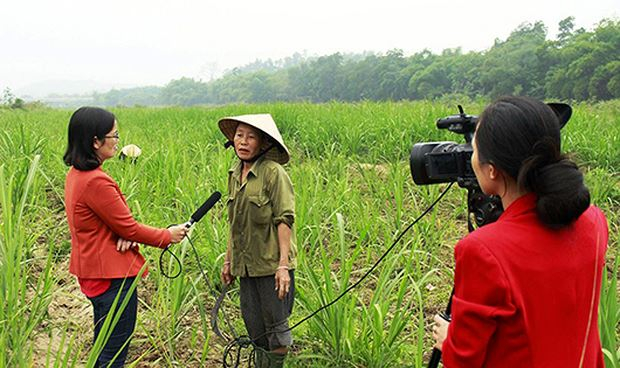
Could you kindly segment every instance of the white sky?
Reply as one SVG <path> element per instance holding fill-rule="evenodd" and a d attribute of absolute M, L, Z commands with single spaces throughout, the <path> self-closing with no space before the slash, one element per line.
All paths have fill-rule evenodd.
<path fill-rule="evenodd" d="M 161 85 L 184 76 L 207 80 L 213 71 L 220 71 L 261 59 L 279 59 L 300 51 L 312 55 L 325 55 L 338 52 L 386 51 L 398 47 L 408 55 L 427 48 L 437 53 L 446 48 L 462 47 L 464 51 L 489 49 L 496 38 L 503 40 L 523 22 L 544 21 L 550 38 L 556 37 L 558 21 L 572 15 L 576 17 L 576 26 L 588 29 L 605 17 L 619 17 L 620 0 L 515 0 L 511 2 L 495 0 L 374 0 L 313 0 L 304 2 L 292 0 L 107 0 L 103 1 L 77 0 L 5 0 L 0 7 L 0 88 L 20 89 L 33 83 L 54 80 L 93 81 L 117 85 Z"/>

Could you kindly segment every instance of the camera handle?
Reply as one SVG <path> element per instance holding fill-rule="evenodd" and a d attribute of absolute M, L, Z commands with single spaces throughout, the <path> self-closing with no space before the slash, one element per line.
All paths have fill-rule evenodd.
<path fill-rule="evenodd" d="M 476 182 L 464 187 L 467 189 L 467 199 L 468 207 L 467 209 L 468 231 L 471 232 L 477 228 L 496 221 L 504 211 L 500 196 L 491 196 L 484 194 Z M 475 228 L 473 222 L 475 222 Z"/>
<path fill-rule="evenodd" d="M 438 365 L 441 359 L 441 351 L 437 348 L 433 348 L 432 354 L 428 364 L 428 368 L 434 368 L 438 367 Z M 451 321 L 451 308 L 452 300 L 454 293 L 454 289 L 453 289 L 446 308 L 445 312 L 439 313 L 439 316 L 446 321 L 449 322 Z"/>

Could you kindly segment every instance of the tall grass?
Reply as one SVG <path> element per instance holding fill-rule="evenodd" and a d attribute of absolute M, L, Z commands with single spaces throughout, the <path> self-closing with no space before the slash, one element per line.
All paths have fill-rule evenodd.
<path fill-rule="evenodd" d="M 618 327 L 620 324 L 620 306 L 618 303 L 618 266 L 620 262 L 616 259 L 610 274 L 605 268 L 602 278 L 601 295 L 599 315 L 599 322 L 601 337 L 601 341 L 605 357 L 605 365 L 609 368 L 616 368 L 620 367 L 620 346 L 618 343 Z"/>
<path fill-rule="evenodd" d="M 0 347 L 0 367 L 23 367 L 31 365 L 33 346 L 32 337 L 44 318 L 49 304 L 54 282 L 52 274 L 52 252 L 48 252 L 43 263 L 34 261 L 34 250 L 37 232 L 27 228 L 31 225 L 25 215 L 29 204 L 30 192 L 39 164 L 40 156 L 35 156 L 29 167 L 11 173 L 7 171 L 4 165 L 0 165 L 0 301 Z"/>
<path fill-rule="evenodd" d="M 295 185 L 298 262 L 296 277 L 298 297 L 291 320 L 292 324 L 337 296 L 368 269 L 402 229 L 439 195 L 444 186 L 415 186 L 411 179 L 408 165 L 409 151 L 415 142 L 444 140 L 463 141 L 459 136 L 434 128 L 436 118 L 456 113 L 456 102 L 419 102 L 238 105 L 208 108 L 116 108 L 122 145 L 134 142 L 144 150 L 136 164 L 118 160 L 107 161 L 103 168 L 117 180 L 137 220 L 159 227 L 182 222 L 216 189 L 225 194 L 227 171 L 234 162 L 233 152 L 223 149 L 224 138 L 215 124 L 220 117 L 247 113 L 272 112 L 293 157 L 286 169 Z M 337 303 L 292 331 L 296 342 L 286 365 L 293 367 L 348 367 L 423 366 L 432 345 L 428 331 L 433 313 L 443 309 L 452 286 L 452 245 L 466 233 L 465 192 L 453 187 L 435 211 L 420 221 L 367 280 Z M 21 278 L 9 278 L 15 287 L 12 311 L 22 312 L 39 302 L 45 311 L 51 297 L 66 296 L 89 309 L 88 301 L 73 287 L 75 281 L 66 271 L 70 240 L 61 202 L 66 168 L 60 158 L 65 148 L 67 124 L 71 111 L 62 110 L 0 111 L 0 163 L 3 167 L 2 244 L 12 244 L 12 272 L 20 271 Z M 224 343 L 208 331 L 208 317 L 228 235 L 226 206 L 219 204 L 194 228 L 193 238 L 208 280 L 204 279 L 186 243 L 172 249 L 183 260 L 183 273 L 174 281 L 163 277 L 157 266 L 160 250 L 142 246 L 150 267 L 148 279 L 140 281 L 141 298 L 137 329 L 130 349 L 129 364 L 143 367 L 218 366 Z M 620 100 L 605 103 L 574 105 L 575 114 L 563 131 L 563 149 L 572 153 L 585 170 L 593 201 L 606 213 L 611 230 L 607 263 L 612 264 L 617 256 L 620 233 Z M 90 314 L 57 317 L 40 312 L 29 332 L 2 332 L 0 355 L 11 356 L 10 366 L 85 366 L 92 350 Z M 600 309 L 600 330 L 608 355 L 618 354 L 617 286 L 612 285 L 618 274 L 610 272 L 604 280 Z M 238 297 L 234 286 L 225 307 L 237 330 L 244 330 L 238 311 Z M 53 344 L 44 347 L 44 362 L 33 357 L 40 347 L 31 347 L 36 335 L 47 335 Z M 484 104 L 476 102 L 464 107 L 469 114 L 479 113 Z M 16 348 L 9 335 L 24 342 Z M 3 220 L 9 207 L 11 221 Z M 16 323 L 2 317 L 0 323 Z M 21 226 L 14 220 L 21 215 Z"/>

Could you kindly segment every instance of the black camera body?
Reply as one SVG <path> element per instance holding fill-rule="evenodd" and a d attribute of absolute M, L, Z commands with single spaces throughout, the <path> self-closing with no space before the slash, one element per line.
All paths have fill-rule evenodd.
<path fill-rule="evenodd" d="M 437 119 L 437 129 L 447 129 L 452 132 L 463 135 L 466 143 L 460 144 L 448 141 L 440 142 L 428 142 L 418 143 L 413 146 L 410 156 L 410 169 L 414 182 L 419 185 L 423 185 L 441 183 L 456 182 L 459 186 L 468 190 L 468 218 L 469 230 L 473 231 L 472 217 L 478 227 L 496 221 L 503 211 L 501 200 L 498 196 L 488 196 L 483 193 L 475 176 L 471 163 L 471 159 L 473 152 L 472 142 L 478 121 L 478 116 L 465 114 L 461 105 L 458 105 L 459 114 Z M 557 116 L 560 130 L 564 127 L 572 115 L 572 109 L 569 104 L 559 103 L 546 103 Z"/>
<path fill-rule="evenodd" d="M 452 142 L 429 142 L 415 144 L 411 152 L 410 163 L 413 179 L 416 184 L 421 185 L 451 182 L 456 182 L 462 187 L 467 188 L 470 184 L 471 180 L 475 180 L 475 176 L 471 164 L 471 158 L 473 151 L 471 143 L 459 144 Z"/>
<path fill-rule="evenodd" d="M 452 132 L 463 135 L 466 143 L 460 144 L 451 141 L 417 143 L 413 146 L 410 156 L 410 169 L 414 182 L 419 185 L 424 185 L 441 183 L 456 182 L 459 186 L 468 190 L 468 205 L 469 213 L 468 220 L 473 219 L 478 227 L 497 220 L 503 211 L 501 200 L 496 196 L 488 196 L 483 193 L 475 176 L 471 163 L 471 157 L 473 153 L 472 141 L 478 120 L 477 116 L 465 114 L 461 105 L 458 105 L 459 114 L 437 119 L 437 129 L 447 129 Z"/>
<path fill-rule="evenodd" d="M 471 165 L 471 157 L 473 150 L 471 143 L 479 117 L 464 114 L 462 106 L 458 104 L 460 115 L 453 115 L 437 120 L 437 129 L 447 129 L 458 134 L 464 134 L 466 143 L 462 144 L 447 141 L 441 142 L 432 142 L 416 143 L 413 147 L 410 157 L 410 168 L 413 179 L 416 184 L 421 185 L 451 182 L 456 182 L 462 187 L 466 188 L 471 186 L 472 180 L 478 185 Z"/>

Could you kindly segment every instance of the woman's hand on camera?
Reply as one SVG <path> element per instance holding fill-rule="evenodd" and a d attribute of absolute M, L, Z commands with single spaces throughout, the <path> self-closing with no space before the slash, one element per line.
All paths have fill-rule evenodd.
<path fill-rule="evenodd" d="M 123 253 L 128 250 L 136 248 L 139 244 L 135 242 L 121 238 L 120 237 L 117 241 L 117 251 Z"/>
<path fill-rule="evenodd" d="M 183 240 L 183 238 L 187 235 L 187 231 L 188 231 L 184 224 L 178 224 L 180 225 L 175 225 L 168 228 L 169 233 L 170 231 L 171 237 L 171 242 L 174 243 L 178 243 Z"/>
<path fill-rule="evenodd" d="M 443 342 L 444 342 L 447 336 L 448 331 L 448 327 L 450 323 L 437 314 L 434 317 L 435 324 L 433 325 L 432 332 L 433 339 L 436 341 L 434 347 L 440 350 L 442 349 Z"/>
<path fill-rule="evenodd" d="M 275 289 L 278 293 L 278 297 L 281 301 L 286 296 L 290 289 L 290 278 L 289 271 L 287 266 L 279 266 L 275 274 Z"/>
<path fill-rule="evenodd" d="M 230 261 L 225 261 L 223 267 L 222 265 L 221 276 L 222 282 L 226 285 L 227 285 L 231 284 L 234 280 L 235 279 L 231 272 L 231 268 Z"/>

